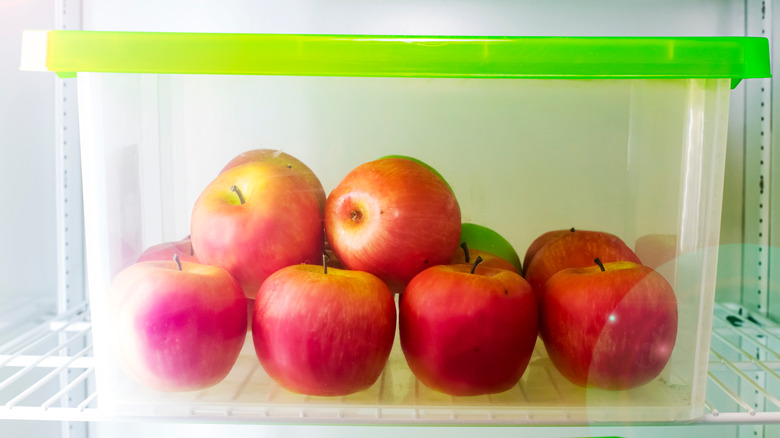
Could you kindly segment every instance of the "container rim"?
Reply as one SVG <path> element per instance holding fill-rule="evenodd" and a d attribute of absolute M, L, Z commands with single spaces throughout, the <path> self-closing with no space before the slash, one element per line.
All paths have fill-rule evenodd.
<path fill-rule="evenodd" d="M 766 78 L 771 76 L 768 39 L 763 37 L 628 37 L 456 36 L 278 34 L 30 30 L 23 33 L 21 70 L 55 71 L 60 77 L 74 77 L 78 72 L 322 76 L 481 78 L 596 79 L 618 79 L 731 78 L 733 87 L 744 78 Z"/>

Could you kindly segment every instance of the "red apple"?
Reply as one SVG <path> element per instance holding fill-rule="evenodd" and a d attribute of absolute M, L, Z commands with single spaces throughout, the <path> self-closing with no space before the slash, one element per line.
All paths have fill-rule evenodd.
<path fill-rule="evenodd" d="M 365 163 L 352 170 L 327 197 L 325 212 L 325 229 L 328 242 L 339 260 L 350 269 L 370 272 L 383 280 L 395 291 L 400 291 L 409 280 L 427 267 L 449 263 L 458 246 L 461 226 L 460 210 L 455 196 L 445 181 L 427 167 L 414 160 L 391 157 Z"/>
<path fill-rule="evenodd" d="M 676 298 L 671 286 L 662 276 L 649 267 L 624 261 L 563 270 L 549 278 L 541 305 L 540 334 L 552 362 L 564 376 L 576 385 L 613 390 L 629 389 L 645 384 L 658 376 L 670 358 L 676 339 L 678 319 Z"/>
<path fill-rule="evenodd" d="M 269 275 L 285 266 L 321 260 L 323 249 L 322 217 L 316 197 L 303 177 L 288 168 L 265 162 L 252 162 L 226 170 L 204 189 L 193 208 L 191 223 L 191 238 L 193 247 L 201 263 L 222 266 L 238 280 L 248 298 L 254 298 L 260 285 Z"/>
<path fill-rule="evenodd" d="M 110 313 L 115 332 L 115 354 L 118 362 L 128 375 L 148 387 L 160 391 L 189 391 L 202 389 L 217 384 L 228 374 L 235 362 L 244 343 L 247 330 L 246 300 L 236 280 L 221 268 L 181 261 L 180 268 L 175 261 L 143 261 L 130 266 L 116 276 L 109 290 Z"/>
<path fill-rule="evenodd" d="M 581 230 L 572 228 L 558 233 L 536 252 L 526 267 L 525 277 L 537 295 L 537 301 L 541 303 L 541 295 L 544 291 L 545 282 L 558 271 L 569 268 L 592 266 L 594 258 L 598 257 L 605 263 L 616 261 L 629 261 L 637 263 L 641 263 L 636 254 L 618 237 L 607 232 Z"/>
<path fill-rule="evenodd" d="M 388 359 L 394 340 L 396 324 L 396 311 L 393 295 L 384 283 L 375 276 L 365 272 L 344 270 L 312 265 L 296 265 L 282 269 L 270 276 L 262 286 L 257 296 L 252 332 L 256 354 L 265 371 L 281 386 L 296 393 L 324 396 L 342 396 L 366 389 L 378 379 Z"/>
<path fill-rule="evenodd" d="M 326 195 L 320 180 L 312 170 L 296 157 L 281 151 L 273 149 L 254 149 L 242 153 L 233 158 L 222 170 L 220 173 L 224 172 L 230 169 L 246 163 L 259 161 L 277 164 L 289 168 L 304 177 L 313 191 L 320 205 L 321 209 L 324 209 Z"/>
<path fill-rule="evenodd" d="M 141 255 L 138 257 L 137 261 L 165 260 L 166 261 L 172 260 L 174 253 L 178 256 L 180 260 L 184 262 L 199 263 L 199 261 L 195 255 L 189 235 L 180 241 L 168 242 L 164 242 L 150 247 L 143 251 Z"/>
<path fill-rule="evenodd" d="M 466 241 L 461 244 L 461 250 L 457 251 L 449 264 L 472 264 L 478 256 L 482 258 L 481 266 L 486 267 L 491 267 L 508 270 L 520 274 L 515 266 L 515 265 L 504 259 L 488 252 L 476 249 L 470 249 Z"/>
<path fill-rule="evenodd" d="M 523 275 L 525 276 L 529 265 L 531 261 L 535 256 L 538 251 L 548 243 L 570 232 L 575 232 L 574 228 L 567 230 L 555 230 L 544 233 L 534 240 L 526 251 L 522 265 L 523 269 Z"/>
<path fill-rule="evenodd" d="M 519 274 L 508 270 L 479 266 L 472 272 L 472 264 L 434 266 L 423 271 L 410 282 L 400 298 L 399 325 L 401 347 L 410 368 L 419 381 L 431 388 L 455 396 L 481 395 L 505 391 L 517 384 L 529 363 L 537 337 L 537 306 L 530 286 Z"/>

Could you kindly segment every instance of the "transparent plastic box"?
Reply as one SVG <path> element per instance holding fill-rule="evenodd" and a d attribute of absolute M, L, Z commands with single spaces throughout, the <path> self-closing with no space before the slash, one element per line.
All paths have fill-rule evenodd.
<path fill-rule="evenodd" d="M 717 262 L 730 91 L 744 78 L 769 76 L 768 42 L 761 38 L 575 38 L 121 33 L 52 31 L 27 33 L 24 65 L 78 77 L 79 108 L 89 289 L 101 408 L 134 415 L 213 413 L 216 418 L 250 418 L 262 422 L 492 424 L 558 424 L 686 421 L 703 415 Z M 250 336 L 231 374 L 217 386 L 195 393 L 160 393 L 145 389 L 122 374 L 111 355 L 112 323 L 105 313 L 106 292 L 114 276 L 150 245 L 187 237 L 192 206 L 202 190 L 232 157 L 256 147 L 278 149 L 301 159 L 319 176 L 327 193 L 357 165 L 390 154 L 412 155 L 436 168 L 452 186 L 460 204 L 463 221 L 485 225 L 506 236 L 521 257 L 534 239 L 546 231 L 572 228 L 606 231 L 619 236 L 667 278 L 674 288 L 679 308 L 678 338 L 670 362 L 657 379 L 634 390 L 612 391 L 579 388 L 566 381 L 551 364 L 539 339 L 531 362 L 519 384 L 505 393 L 475 397 L 451 397 L 427 388 L 415 380 L 396 341 L 383 375 L 370 390 L 338 398 L 302 396 L 281 389 L 265 374 L 255 355 Z"/>

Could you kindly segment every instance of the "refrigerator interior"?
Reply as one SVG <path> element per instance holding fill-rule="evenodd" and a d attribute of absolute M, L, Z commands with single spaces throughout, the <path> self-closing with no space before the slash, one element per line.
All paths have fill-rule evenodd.
<path fill-rule="evenodd" d="M 236 425 L 235 418 L 223 418 L 221 413 L 195 412 L 116 423 L 127 418 L 105 418 L 96 407 L 90 347 L 91 341 L 85 283 L 78 134 L 75 80 L 48 78 L 50 87 L 37 100 L 51 99 L 52 111 L 38 117 L 39 126 L 53 126 L 52 130 L 38 133 L 46 138 L 25 138 L 40 149 L 19 148 L 26 154 L 49 154 L 43 170 L 48 202 L 37 201 L 38 217 L 50 219 L 47 224 L 24 223 L 18 213 L 3 218 L 9 228 L 29 227 L 43 243 L 45 257 L 25 253 L 23 257 L 2 253 L 11 269 L 3 274 L 5 291 L 30 289 L 26 299 L 0 294 L 1 323 L 8 328 L 3 337 L 2 373 L 0 418 L 12 428 L 27 423 L 13 420 L 49 420 L 44 428 L 59 420 L 63 436 L 110 435 L 169 431 L 183 427 L 195 436 L 227 427 L 236 435 L 255 433 L 262 427 L 264 433 L 312 433 L 311 427 L 294 428 Z M 632 2 L 522 1 L 454 2 L 432 1 L 369 2 L 347 1 L 294 1 L 285 3 L 233 1 L 192 5 L 184 11 L 175 1 L 145 1 L 129 6 L 120 1 L 57 2 L 55 11 L 47 11 L 55 28 L 95 30 L 463 35 L 757 35 L 770 37 L 775 18 L 771 1 L 636 1 Z M 780 306 L 771 304 L 778 292 L 771 282 L 778 262 L 773 257 L 772 225 L 777 222 L 770 194 L 777 191 L 773 171 L 779 167 L 771 153 L 773 142 L 771 80 L 747 80 L 732 90 L 715 317 L 707 414 L 702 425 L 626 426 L 598 428 L 534 427 L 533 436 L 595 436 L 599 435 L 654 436 L 663 428 L 669 433 L 721 436 L 771 436 L 778 431 L 780 404 L 777 349 Z M 338 435 L 366 433 L 366 428 L 325 427 L 317 432 Z M 734 350 L 733 336 L 743 337 L 757 354 Z M 41 262 L 33 272 L 20 271 L 19 259 Z M 29 21 L 23 27 L 52 27 L 51 23 Z M 441 433 L 465 435 L 469 430 L 447 428 Z M 497 435 L 517 433 L 499 427 L 488 431 Z M 426 433 L 415 428 L 404 428 L 400 433 Z M 44 284 L 35 284 L 14 278 L 34 278 Z M 399 433 L 390 428 L 370 433 Z M 192 426 L 193 421 L 221 425 Z M 14 244 L 28 233 L 15 233 Z M 40 12 L 51 8 L 40 5 L 31 7 Z M 734 314 L 746 316 L 735 325 Z M 42 377 L 46 379 L 42 388 L 36 386 Z M 180 424 L 155 424 L 161 420 Z"/>

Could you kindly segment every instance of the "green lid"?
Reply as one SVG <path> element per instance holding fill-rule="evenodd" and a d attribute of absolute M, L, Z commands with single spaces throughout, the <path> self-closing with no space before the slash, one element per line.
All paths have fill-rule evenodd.
<path fill-rule="evenodd" d="M 53 71 L 64 77 L 84 72 L 345 76 L 499 78 L 732 78 L 735 85 L 743 78 L 770 77 L 769 47 L 767 38 L 749 37 L 503 37 L 262 34 L 62 31 L 26 31 L 23 46 L 23 68 Z"/>

